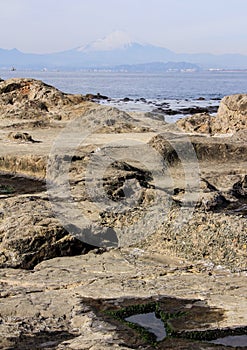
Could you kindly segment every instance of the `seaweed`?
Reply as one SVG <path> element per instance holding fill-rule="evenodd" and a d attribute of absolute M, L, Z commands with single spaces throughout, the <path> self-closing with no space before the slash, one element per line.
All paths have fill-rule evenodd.
<path fill-rule="evenodd" d="M 173 335 L 172 329 L 168 326 L 168 321 L 171 319 L 180 317 L 186 314 L 180 311 L 172 313 L 161 310 L 159 302 L 151 302 L 153 303 L 131 305 L 131 306 L 124 307 L 118 310 L 110 310 L 104 312 L 108 315 L 111 316 L 131 328 L 137 331 L 140 335 L 143 340 L 155 346 L 161 341 L 156 341 L 156 335 L 144 328 L 140 326 L 135 323 L 127 321 L 126 318 L 134 315 L 143 314 L 154 312 L 156 317 L 160 319 L 163 323 L 168 337 Z"/>
<path fill-rule="evenodd" d="M 8 185 L 0 185 L 0 194 L 11 194 L 15 192 L 15 190 L 12 186 Z"/>

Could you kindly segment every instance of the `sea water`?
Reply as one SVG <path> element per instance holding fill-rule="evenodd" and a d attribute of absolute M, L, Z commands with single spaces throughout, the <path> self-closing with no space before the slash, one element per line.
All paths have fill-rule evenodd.
<path fill-rule="evenodd" d="M 65 92 L 79 94 L 93 93 L 94 94 L 99 93 L 114 98 L 121 98 L 128 97 L 132 99 L 144 98 L 150 100 L 161 100 L 166 99 L 175 100 L 196 99 L 203 96 L 207 101 L 213 98 L 221 98 L 226 95 L 241 93 L 247 93 L 247 71 L 213 71 L 191 72 L 173 72 L 157 74 L 145 73 L 125 73 L 103 72 L 92 72 L 36 71 L 14 71 L 0 70 L 0 78 L 7 79 L 14 77 L 26 77 L 38 79 L 52 85 Z"/>
<path fill-rule="evenodd" d="M 227 95 L 242 93 L 247 93 L 247 71 L 213 71 L 191 72 L 173 72 L 156 74 L 148 73 L 132 73 L 98 72 L 74 71 L 67 72 L 63 71 L 45 71 L 18 70 L 14 71 L 0 70 L 0 78 L 7 79 L 17 77 L 25 77 L 39 79 L 67 93 L 78 94 L 99 94 L 110 97 L 108 100 L 101 100 L 100 103 L 116 107 L 125 111 L 139 111 L 152 112 L 166 103 L 169 108 L 176 111 L 181 108 L 196 107 L 206 107 L 215 106 L 217 111 L 221 98 Z M 173 122 L 187 114 L 179 112 L 175 115 L 171 115 L 161 112 L 162 116 L 166 122 Z M 129 101 L 122 101 L 127 97 Z"/>

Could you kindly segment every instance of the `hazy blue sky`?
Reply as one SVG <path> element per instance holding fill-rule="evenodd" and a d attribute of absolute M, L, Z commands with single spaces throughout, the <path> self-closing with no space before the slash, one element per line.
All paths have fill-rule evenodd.
<path fill-rule="evenodd" d="M 126 31 L 135 40 L 162 46 L 178 52 L 242 53 L 247 55 L 247 0 L 0 0 L 0 21 L 1 25 L 0 38 L 0 47 L 9 49 L 15 47 L 22 51 L 41 53 L 58 51 L 77 47 L 105 36 L 116 30 Z"/>

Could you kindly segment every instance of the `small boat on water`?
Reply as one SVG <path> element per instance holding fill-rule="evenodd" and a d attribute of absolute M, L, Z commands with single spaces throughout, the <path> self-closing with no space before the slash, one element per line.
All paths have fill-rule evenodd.
<path fill-rule="evenodd" d="M 17 68 L 13 67 L 12 66 L 11 71 L 16 71 L 16 69 Z"/>

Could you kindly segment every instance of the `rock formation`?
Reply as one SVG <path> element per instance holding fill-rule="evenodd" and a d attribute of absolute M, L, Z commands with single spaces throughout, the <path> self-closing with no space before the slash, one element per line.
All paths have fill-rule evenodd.
<path fill-rule="evenodd" d="M 232 134 L 238 132 L 242 130 L 246 130 L 247 124 L 247 95 L 239 94 L 227 96 L 222 99 L 216 116 L 211 116 L 207 114 L 196 114 L 190 117 L 185 118 L 178 121 L 177 124 L 178 126 L 187 132 L 193 132 L 205 134 Z"/>
<path fill-rule="evenodd" d="M 214 133 L 234 133 L 241 130 L 246 130 L 247 126 L 247 95 L 238 94 L 238 95 L 227 96 L 222 99 L 217 115 L 214 122 Z"/>
<path fill-rule="evenodd" d="M 29 119 L 49 111 L 52 111 L 56 109 L 78 104 L 85 100 L 82 95 L 72 95 L 63 93 L 55 88 L 37 80 L 31 79 L 23 79 L 13 78 L 13 79 L 2 81 L 0 85 L 0 97 L 1 113 L 2 117 L 15 117 L 16 115 L 20 118 Z"/>
<path fill-rule="evenodd" d="M 65 94 L 50 86 L 32 79 L 13 79 L 0 83 L 0 308 L 0 348 L 5 349 L 86 349 L 199 349 L 212 350 L 216 348 L 209 340 L 228 335 L 247 334 L 246 300 L 247 222 L 246 158 L 247 154 L 246 125 L 246 95 L 240 95 L 224 98 L 216 117 L 197 115 L 180 121 L 175 125 L 169 125 L 140 113 L 128 113 L 87 101 L 88 97 Z M 144 309 L 159 312 L 171 337 L 155 345 L 150 340 L 153 336 L 130 326 L 115 314 Z M 212 136 L 217 133 L 229 135 Z M 226 349 L 223 345 L 216 349 Z"/>

